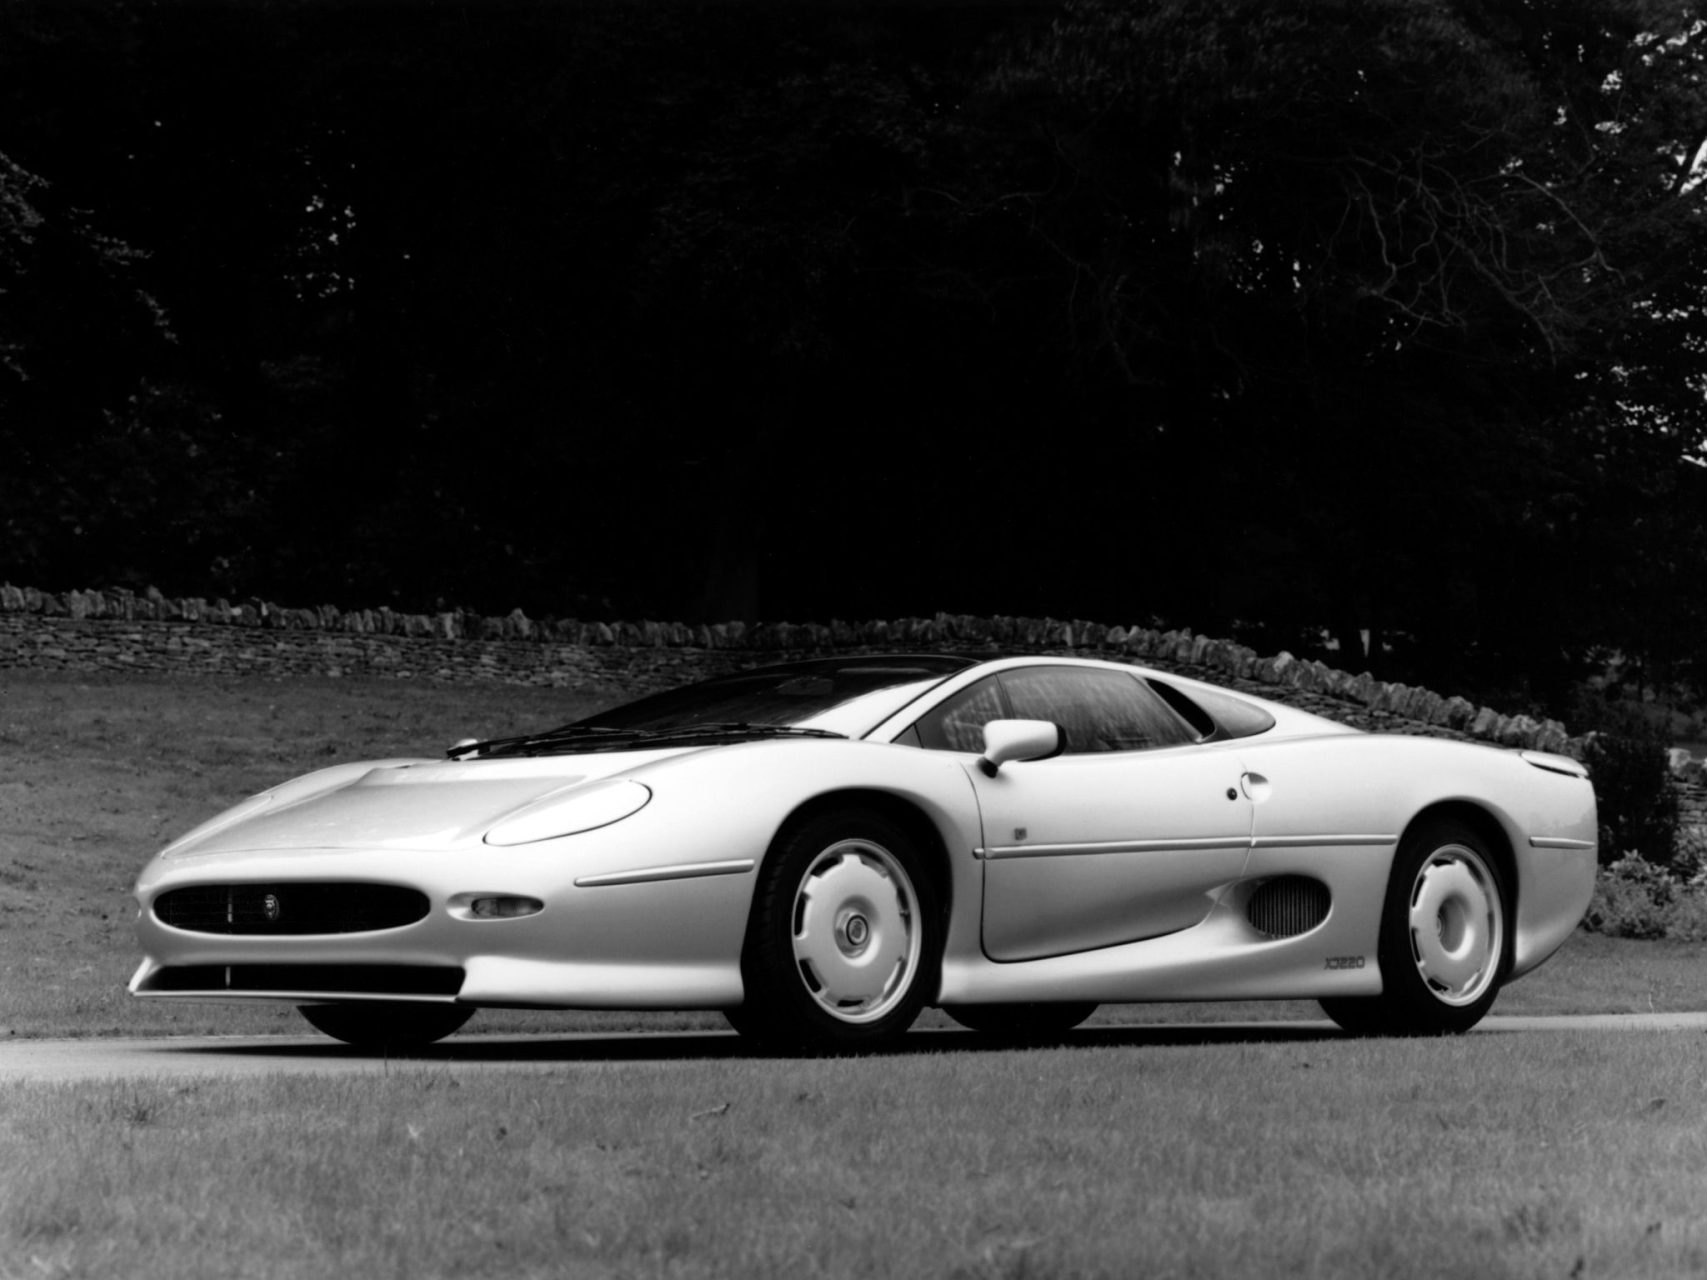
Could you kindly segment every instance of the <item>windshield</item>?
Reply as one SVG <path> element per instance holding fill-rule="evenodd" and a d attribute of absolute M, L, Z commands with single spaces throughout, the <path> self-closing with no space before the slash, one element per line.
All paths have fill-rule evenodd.
<path fill-rule="evenodd" d="M 714 724 L 812 727 L 857 737 L 948 676 L 974 664 L 971 659 L 942 655 L 879 655 L 802 661 L 741 672 L 652 695 L 574 723 L 577 729 L 659 730 Z"/>

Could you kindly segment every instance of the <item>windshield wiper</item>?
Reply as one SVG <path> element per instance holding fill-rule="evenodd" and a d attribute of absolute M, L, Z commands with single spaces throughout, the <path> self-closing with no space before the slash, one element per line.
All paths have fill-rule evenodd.
<path fill-rule="evenodd" d="M 652 735 L 674 737 L 684 736 L 815 737 L 846 739 L 846 734 L 824 729 L 781 724 L 756 723 L 741 721 L 708 721 L 648 731 Z"/>
<path fill-rule="evenodd" d="M 451 748 L 446 755 L 453 760 L 500 754 L 535 755 L 571 750 L 610 751 L 638 742 L 649 746 L 675 742 L 780 737 L 846 738 L 844 734 L 818 728 L 733 721 L 715 721 L 657 728 L 630 728 L 573 724 L 539 733 L 480 741 Z"/>
<path fill-rule="evenodd" d="M 500 751 L 561 742 L 578 742 L 585 737 L 603 741 L 610 737 L 625 739 L 646 735 L 649 731 L 573 724 L 535 733 L 476 741 L 454 746 L 447 751 L 447 757 L 454 760 Z"/>

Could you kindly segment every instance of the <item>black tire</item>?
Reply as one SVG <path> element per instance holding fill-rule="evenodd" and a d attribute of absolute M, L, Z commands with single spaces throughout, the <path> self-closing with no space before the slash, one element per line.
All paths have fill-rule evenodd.
<path fill-rule="evenodd" d="M 755 1037 L 763 1034 L 763 1023 L 749 1006 L 744 1005 L 736 1008 L 721 1010 L 722 1014 L 732 1029 L 744 1036 Z"/>
<path fill-rule="evenodd" d="M 1397 1034 L 1386 1009 L 1384 997 L 1345 997 L 1324 999 L 1318 1002 L 1325 1014 L 1342 1029 L 1354 1035 L 1367 1036 Z"/>
<path fill-rule="evenodd" d="M 945 1007 L 943 1011 L 964 1027 L 988 1036 L 1019 1043 L 1046 1043 L 1060 1038 L 1086 1020 L 1098 1008 L 1094 1002 L 1072 1002 L 1068 1003 L 1017 1003 Z"/>
<path fill-rule="evenodd" d="M 1377 955 L 1384 989 L 1379 997 L 1323 999 L 1321 1008 L 1342 1028 L 1361 1035 L 1435 1035 L 1464 1033 L 1481 1020 L 1492 1006 L 1511 965 L 1509 889 L 1488 841 L 1478 831 L 1456 820 L 1438 819 L 1421 824 L 1405 837 L 1395 855 L 1383 909 Z"/>
<path fill-rule="evenodd" d="M 371 1002 L 299 1006 L 298 1011 L 311 1026 L 330 1037 L 359 1048 L 398 1050 L 422 1047 L 449 1036 L 462 1027 L 474 1015 L 474 1008 L 454 1005 Z"/>
<path fill-rule="evenodd" d="M 886 816 L 860 807 L 819 811 L 783 829 L 760 871 L 742 959 L 745 1003 L 725 1016 L 738 1031 L 775 1050 L 814 1053 L 866 1051 L 891 1043 L 908 1029 L 927 1000 L 934 996 L 940 969 L 943 928 L 938 889 L 914 837 Z"/>

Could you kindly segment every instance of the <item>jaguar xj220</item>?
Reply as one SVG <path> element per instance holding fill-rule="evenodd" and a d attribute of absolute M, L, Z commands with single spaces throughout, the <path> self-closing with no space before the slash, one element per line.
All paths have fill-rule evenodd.
<path fill-rule="evenodd" d="M 892 1043 L 927 1005 L 988 1034 L 1027 1039 L 1066 1032 L 1104 1002 L 1314 998 L 1343 1027 L 1361 1033 L 1461 1033 L 1485 1015 L 1501 986 L 1539 966 L 1573 932 L 1589 901 L 1596 864 L 1596 798 L 1583 766 L 1568 757 L 1420 737 L 1367 734 L 1287 706 L 1158 670 L 1064 657 L 975 658 L 939 654 L 836 657 L 754 669 L 653 695 L 554 729 L 456 745 L 442 758 L 375 760 L 320 769 L 244 801 L 162 849 L 136 883 L 143 960 L 129 986 L 138 998 L 290 1001 L 320 1031 L 358 1045 L 426 1043 L 454 1032 L 478 1008 L 721 1010 L 737 1030 L 775 1048 L 841 1052 Z"/>

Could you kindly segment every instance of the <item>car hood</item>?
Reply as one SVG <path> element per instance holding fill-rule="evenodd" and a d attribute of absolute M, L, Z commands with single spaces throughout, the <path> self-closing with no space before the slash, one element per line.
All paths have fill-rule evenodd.
<path fill-rule="evenodd" d="M 162 856 L 172 858 L 236 852 L 278 851 L 296 849 L 439 850 L 477 841 L 498 822 L 539 801 L 683 753 L 681 749 L 508 759 L 460 761 L 381 761 L 342 766 L 310 774 L 241 803 L 167 847 Z"/>

